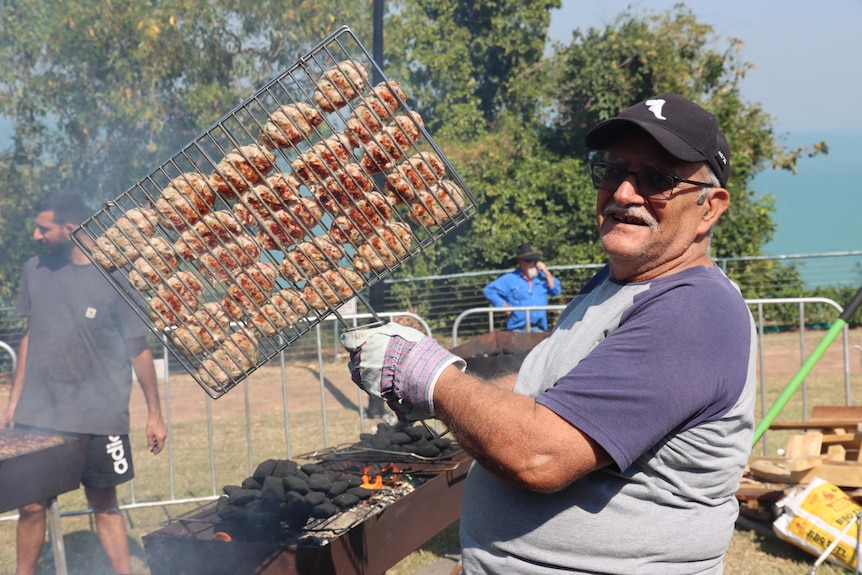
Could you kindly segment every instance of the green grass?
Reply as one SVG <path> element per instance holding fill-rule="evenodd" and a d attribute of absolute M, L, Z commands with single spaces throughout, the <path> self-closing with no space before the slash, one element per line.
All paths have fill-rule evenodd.
<path fill-rule="evenodd" d="M 173 425 L 173 452 L 175 460 L 174 494 L 168 480 L 168 459 L 165 454 L 154 456 L 136 446 L 144 446 L 143 429 L 133 427 L 132 440 L 137 478 L 134 484 L 134 497 L 137 502 L 210 497 L 225 485 L 239 483 L 250 474 L 246 422 L 244 417 L 223 417 L 221 409 L 213 408 L 213 456 L 217 473 L 214 479 L 210 474 L 210 451 L 204 414 Z M 813 556 L 777 539 L 768 523 L 745 523 L 757 529 L 741 527 L 736 530 L 726 561 L 725 573 L 729 575 L 770 575 L 806 573 L 815 560 Z M 98 575 L 111 573 L 97 538 L 91 514 L 62 517 L 69 575 Z M 149 575 L 142 538 L 174 518 L 198 507 L 202 502 L 177 505 L 156 505 L 125 510 L 130 540 L 134 574 Z M 767 387 L 766 408 L 771 404 L 799 367 L 797 334 L 767 335 L 766 383 Z M 268 458 L 288 458 L 280 402 L 271 412 L 252 416 L 249 427 L 252 439 L 252 466 Z M 808 405 L 844 405 L 843 365 L 835 366 L 835 354 L 840 354 L 840 343 L 836 343 L 809 376 L 806 385 Z M 291 452 L 293 458 L 322 447 L 324 440 L 319 409 L 294 410 L 292 403 L 289 415 Z M 458 549 L 457 523 L 388 571 L 386 575 L 410 575 L 419 567 Z M 329 445 L 356 441 L 360 419 L 355 407 L 331 407 L 326 411 Z M 12 575 L 15 571 L 15 520 L 0 521 L 0 575 Z M 59 503 L 63 512 L 87 509 L 82 489 L 60 496 Z M 798 392 L 780 415 L 781 420 L 802 419 L 802 394 Z M 790 432 L 769 432 L 767 436 L 770 455 L 785 444 Z M 40 561 L 39 575 L 55 573 L 49 546 L 46 542 Z M 817 575 L 834 575 L 848 571 L 827 564 L 818 568 Z M 852 363 L 852 388 L 857 390 L 862 382 L 857 363 Z M 132 502 L 130 487 L 124 485 L 119 491 L 122 503 Z M 809 352 L 819 341 L 818 332 L 813 332 L 806 345 Z M 862 330 L 853 330 L 850 344 L 862 343 Z M 199 400 L 200 390 L 186 392 Z M 759 444 L 754 454 L 761 454 Z"/>

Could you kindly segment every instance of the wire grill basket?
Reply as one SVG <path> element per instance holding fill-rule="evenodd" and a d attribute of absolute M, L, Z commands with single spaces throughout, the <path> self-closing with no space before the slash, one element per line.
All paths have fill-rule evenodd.
<path fill-rule="evenodd" d="M 207 393 L 217 399 L 324 319 L 354 296 L 364 302 L 362 292 L 476 214 L 476 199 L 424 128 L 423 118 L 407 106 L 401 86 L 386 78 L 353 32 L 343 26 L 210 127 L 159 167 L 86 221 L 73 233 L 73 239 Z"/>

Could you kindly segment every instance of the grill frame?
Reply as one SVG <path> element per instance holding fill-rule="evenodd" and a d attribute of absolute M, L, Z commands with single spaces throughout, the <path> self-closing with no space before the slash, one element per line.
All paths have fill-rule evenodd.
<path fill-rule="evenodd" d="M 52 432 L 48 433 L 13 428 L 0 430 L 0 442 L 19 447 L 14 453 L 3 454 L 0 458 L 0 513 L 12 510 L 33 502 L 47 500 L 66 492 L 78 489 L 85 462 L 89 439 L 85 436 L 77 436 Z M 32 446 L 33 441 L 37 438 L 47 443 L 45 447 Z"/>
<path fill-rule="evenodd" d="M 259 324 L 275 334 L 253 332 L 252 345 L 220 356 L 214 352 L 220 342 L 210 345 L 208 340 L 235 336 L 239 338 L 270 301 L 254 302 L 257 288 L 266 291 L 260 282 L 236 284 L 237 269 L 227 270 L 228 279 L 211 279 L 199 270 L 199 260 L 235 242 L 219 238 L 191 260 L 180 259 L 175 267 L 162 252 L 151 256 L 155 266 L 164 266 L 168 271 L 156 271 L 148 292 L 142 293 L 129 285 L 129 274 L 141 259 L 123 264 L 125 256 L 119 255 L 115 270 L 95 265 L 167 348 L 175 359 L 213 399 L 220 397 L 332 314 L 338 315 L 338 308 L 355 296 L 367 305 L 362 293 L 391 274 L 397 268 L 464 223 L 476 213 L 476 199 L 440 149 L 401 95 L 390 88 L 387 92 L 398 101 L 398 109 L 391 114 L 408 117 L 391 134 L 406 136 L 414 128 L 420 137 L 410 145 L 396 144 L 389 174 L 407 158 L 422 152 L 434 154 L 443 164 L 444 173 L 441 177 L 461 189 L 463 204 L 449 214 L 436 198 L 391 204 L 390 222 L 408 226 L 410 236 L 399 243 L 401 254 L 390 257 L 386 266 L 363 273 L 361 283 L 323 302 L 323 307 L 303 309 L 285 330 L 264 319 Z M 323 73 L 345 63 L 366 68 L 364 98 L 368 98 L 372 78 L 378 82 L 374 87 L 391 83 L 350 28 L 342 26 L 228 113 L 156 169 L 87 220 L 73 234 L 73 241 L 96 263 L 100 257 L 93 243 L 104 240 L 111 253 L 120 253 L 129 244 L 155 249 L 159 239 L 174 247 L 184 231 L 168 227 L 164 218 L 156 225 L 154 235 L 139 238 L 137 232 L 119 228 L 120 219 L 132 209 L 152 209 L 176 179 L 188 183 L 198 176 L 206 178 L 206 188 L 213 192 L 213 176 L 226 174 L 223 161 L 232 150 L 250 164 L 252 157 L 242 151 L 253 143 L 258 143 L 267 120 L 280 106 L 313 102 L 316 83 Z M 294 252 L 300 242 L 327 236 L 337 216 L 349 214 L 359 230 L 359 241 L 340 244 L 340 257 L 328 255 L 292 281 L 282 276 L 275 278 L 272 293 L 287 288 L 302 293 L 304 300 L 334 286 L 333 282 L 346 281 L 358 245 L 376 241 L 381 229 L 371 223 L 389 213 L 386 205 L 363 203 L 363 198 L 350 197 L 346 205 L 316 217 L 311 226 L 297 219 L 300 236 L 276 247 L 284 249 L 261 249 L 253 264 L 280 265 L 286 252 Z M 276 173 L 293 174 L 297 160 L 323 141 L 322 154 L 333 151 L 329 138 L 342 133 L 363 98 L 357 98 L 338 110 L 322 114 L 323 121 L 292 147 L 269 149 L 276 159 L 272 173 L 253 169 L 251 177 L 274 194 L 279 193 L 264 177 Z M 252 303 L 242 317 L 233 317 L 224 331 L 195 328 L 197 335 L 191 336 L 191 347 L 208 349 L 193 352 L 173 342 L 179 328 L 206 303 L 224 302 L 229 285 L 239 297 Z M 267 205 L 261 213 L 250 210 L 245 197 L 233 198 L 216 194 L 210 211 L 237 214 L 242 207 L 247 218 L 242 233 L 256 234 L 288 206 Z M 168 302 L 181 301 L 187 289 L 197 287 L 186 277 L 173 283 L 175 272 L 188 272 L 202 287 L 190 303 L 177 305 L 176 317 L 153 318 L 148 299 L 157 292 Z M 351 175 L 337 182 L 338 169 L 329 167 L 330 178 L 319 175 L 302 184 L 297 195 L 308 201 L 327 184 L 349 196 L 356 181 Z M 207 242 L 219 231 L 212 224 L 199 224 L 191 239 Z M 387 171 L 369 175 L 375 192 L 386 195 Z M 368 154 L 360 144 L 345 162 L 358 165 Z M 420 176 L 421 183 L 410 192 L 417 194 L 433 189 L 437 182 Z M 414 208 L 439 214 L 430 221 L 412 218 Z M 183 218 L 178 227 L 196 228 L 191 218 Z M 337 269 L 333 276 L 323 276 L 326 266 Z M 235 253 L 224 257 L 233 263 L 240 264 Z M 378 248 L 365 247 L 374 255 L 383 255 Z M 254 183 L 243 177 L 240 185 Z M 279 234 L 289 231 L 281 224 Z M 203 210 L 189 215 L 202 217 Z M 215 317 L 205 312 L 205 320 Z"/>
<path fill-rule="evenodd" d="M 428 473 L 428 479 L 407 495 L 397 499 L 360 523 L 322 545 L 307 545 L 213 540 L 215 507 L 209 506 L 192 514 L 192 522 L 173 522 L 159 530 L 144 536 L 143 541 L 152 575 L 190 575 L 194 574 L 229 575 L 253 574 L 260 575 L 294 575 L 318 573 L 379 575 L 456 521 L 459 517 L 461 496 L 472 459 L 462 452 L 451 459 L 447 465 L 418 463 L 412 474 Z"/>

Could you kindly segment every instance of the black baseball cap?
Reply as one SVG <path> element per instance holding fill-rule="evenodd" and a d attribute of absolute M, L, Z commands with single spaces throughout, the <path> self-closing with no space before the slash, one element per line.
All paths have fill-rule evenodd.
<path fill-rule="evenodd" d="M 611 148 L 619 137 L 635 126 L 647 132 L 669 153 L 676 158 L 688 162 L 705 161 L 712 169 L 722 186 L 726 185 L 730 170 L 730 148 L 726 138 L 719 128 L 715 117 L 696 103 L 677 94 L 668 92 L 661 94 L 629 107 L 617 116 L 600 122 L 586 135 L 585 143 L 589 148 L 601 150 Z"/>

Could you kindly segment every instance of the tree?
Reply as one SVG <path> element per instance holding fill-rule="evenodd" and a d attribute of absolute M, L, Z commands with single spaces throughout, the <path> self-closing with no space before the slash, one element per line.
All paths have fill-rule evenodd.
<path fill-rule="evenodd" d="M 589 161 L 592 153 L 583 144 L 586 133 L 595 123 L 613 116 L 628 106 L 661 92 L 674 91 L 700 103 L 715 115 L 732 148 L 731 177 L 728 187 L 733 199 L 731 210 L 717 225 L 712 242 L 713 255 L 721 256 L 761 255 L 761 246 L 769 241 L 774 233 L 773 198 L 756 198 L 751 187 L 752 177 L 769 166 L 795 170 L 796 160 L 803 153 L 814 154 L 827 151 L 824 143 L 816 143 L 811 149 L 787 150 L 779 144 L 773 128 L 773 120 L 759 104 L 743 102 L 739 85 L 752 65 L 741 60 L 742 43 L 734 39 L 721 51 L 712 48 L 715 42 L 713 28 L 697 21 L 693 12 L 679 3 L 671 12 L 638 15 L 626 10 L 603 30 L 575 31 L 571 44 L 559 48 L 553 64 L 559 79 L 556 85 L 557 114 L 552 124 L 548 144 L 553 150 Z"/>
<path fill-rule="evenodd" d="M 428 119 L 428 131 L 444 139 L 470 140 L 485 132 L 488 126 L 493 124 L 500 112 L 524 104 L 513 99 L 512 83 L 520 74 L 541 62 L 546 41 L 551 9 L 561 7 L 561 0 L 528 0 L 519 2 L 492 0 L 461 2 L 454 0 L 416 0 L 401 2 L 386 21 L 387 70 L 392 76 L 404 80 L 411 88 L 411 97 L 416 109 Z"/>
<path fill-rule="evenodd" d="M 350 23 L 360 37 L 371 39 L 371 3 L 334 0 L 221 0 L 210 2 L 191 0 L 122 0 L 35 0 L 28 2 L 0 0 L 0 115 L 13 121 L 14 136 L 11 149 L 0 158 L 0 183 L 3 187 L 0 244 L 5 249 L 0 271 L 0 302 L 10 302 L 23 262 L 36 251 L 22 227 L 30 213 L 35 198 L 50 190 L 67 187 L 80 191 L 93 206 L 116 197 L 154 169 L 274 75 L 340 25 Z"/>

